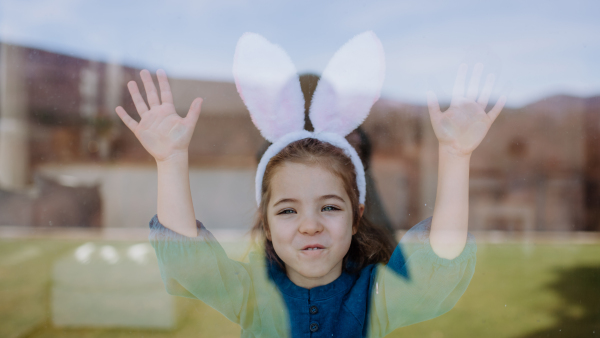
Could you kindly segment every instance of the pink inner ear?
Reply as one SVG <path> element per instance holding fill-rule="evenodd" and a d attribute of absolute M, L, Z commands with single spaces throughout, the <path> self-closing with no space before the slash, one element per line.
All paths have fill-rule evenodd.
<path fill-rule="evenodd" d="M 358 127 L 368 115 L 372 106 L 379 98 L 385 74 L 385 57 L 381 43 L 374 33 L 369 31 L 356 36 L 339 49 L 332 58 L 323 73 L 313 97 L 309 115 L 316 132 L 330 132 L 345 136 Z"/>
<path fill-rule="evenodd" d="M 245 33 L 238 42 L 234 59 L 233 73 L 239 94 L 249 110 L 253 122 L 267 140 L 274 142 L 282 136 L 291 132 L 304 129 L 304 98 L 301 91 L 299 80 L 296 70 L 288 55 L 278 46 L 271 43 L 262 36 L 252 33 Z"/>
<path fill-rule="evenodd" d="M 309 116 L 314 127 L 320 132 L 326 131 L 335 133 L 335 131 L 343 129 L 344 124 L 351 123 L 346 118 L 346 122 L 338 113 L 339 109 L 338 105 L 339 101 L 336 92 L 329 82 L 325 81 L 321 78 L 318 84 L 319 95 L 314 95 L 313 98 Z"/>

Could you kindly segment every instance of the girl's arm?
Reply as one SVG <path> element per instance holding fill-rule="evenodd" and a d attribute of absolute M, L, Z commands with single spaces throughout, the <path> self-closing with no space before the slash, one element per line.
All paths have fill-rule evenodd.
<path fill-rule="evenodd" d="M 186 117 L 182 118 L 175 111 L 171 92 L 166 75 L 161 69 L 157 71 L 161 102 L 150 74 L 147 70 L 142 70 L 141 77 L 146 91 L 149 109 L 140 93 L 136 83 L 132 81 L 127 84 L 141 121 L 137 122 L 130 117 L 122 107 L 117 107 L 116 112 L 145 148 L 156 159 L 158 170 L 158 214 L 150 222 L 149 241 L 155 249 L 161 274 L 167 290 L 170 294 L 199 299 L 222 313 L 231 320 L 245 327 L 251 327 L 253 318 L 252 280 L 245 264 L 229 259 L 223 249 L 209 231 L 196 221 L 192 203 L 189 181 L 188 162 L 188 148 L 194 128 L 199 116 L 202 100 L 198 98 L 194 100 Z"/>
<path fill-rule="evenodd" d="M 434 253 L 430 244 L 430 236 L 432 225 L 432 217 L 428 217 L 414 226 L 403 236 L 391 257 L 387 265 L 378 265 L 374 271 L 374 278 L 371 289 L 371 300 L 369 318 L 370 328 L 370 337 L 383 337 L 398 328 L 434 318 L 451 310 L 466 290 L 474 273 L 476 262 L 476 244 L 473 236 L 468 234 L 466 244 L 459 256 L 452 259 L 443 258 Z"/>
<path fill-rule="evenodd" d="M 196 98 L 193 102 L 186 117 L 182 118 L 176 113 L 170 87 L 164 70 L 158 70 L 157 74 L 160 90 L 160 100 L 149 70 L 142 70 L 140 74 L 146 91 L 149 109 L 140 93 L 136 81 L 129 81 L 128 86 L 137 111 L 141 118 L 138 123 L 128 115 L 122 107 L 117 107 L 116 112 L 125 124 L 135 135 L 144 147 L 156 159 L 158 170 L 158 189 L 157 214 L 160 221 L 164 226 L 180 234 L 190 237 L 197 236 L 196 220 L 190 191 L 188 161 L 188 148 L 200 111 L 202 99 Z"/>
<path fill-rule="evenodd" d="M 506 101 L 506 96 L 501 96 L 496 104 L 489 113 L 485 112 L 495 79 L 493 74 L 488 75 L 482 91 L 478 99 L 479 84 L 483 68 L 481 63 L 475 65 L 468 88 L 465 95 L 465 83 L 468 66 L 463 63 L 459 68 L 454 88 L 450 108 L 442 113 L 434 92 L 428 92 L 428 102 L 430 117 L 435 134 L 439 141 L 439 165 L 437 193 L 431 228 L 430 241 L 432 249 L 439 257 L 450 259 L 457 257 L 463 250 L 467 239 L 468 221 L 469 164 L 471 154 L 484 138 L 491 125 L 502 109 Z"/>
<path fill-rule="evenodd" d="M 188 154 L 186 153 L 178 156 L 174 156 L 167 160 L 157 161 L 158 175 L 157 217 L 164 226 L 178 233 L 190 237 L 197 237 L 196 218 L 193 207 L 189 181 Z"/>

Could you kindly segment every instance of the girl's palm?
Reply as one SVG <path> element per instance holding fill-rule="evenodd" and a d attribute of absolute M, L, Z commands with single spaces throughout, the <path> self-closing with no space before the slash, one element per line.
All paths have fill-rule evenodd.
<path fill-rule="evenodd" d="M 145 88 L 150 109 L 148 107 L 142 97 L 135 81 L 129 81 L 128 87 L 137 111 L 141 118 L 139 123 L 130 117 L 122 107 L 117 107 L 116 112 L 128 128 L 133 132 L 144 147 L 157 161 L 163 161 L 178 155 L 187 153 L 192 134 L 199 116 L 202 99 L 198 98 L 194 100 L 186 117 L 182 118 L 176 113 L 169 84 L 165 72 L 161 70 L 156 71 L 161 93 L 162 105 L 159 99 L 157 91 L 149 71 L 143 69 L 140 74 Z"/>
<path fill-rule="evenodd" d="M 493 122 L 499 114 L 506 101 L 506 96 L 501 96 L 496 104 L 489 113 L 485 112 L 494 82 L 494 74 L 488 75 L 481 94 L 477 100 L 479 84 L 483 68 L 482 64 L 475 65 L 466 96 L 464 92 L 467 69 L 467 64 L 462 64 L 459 69 L 454 88 L 450 108 L 442 113 L 434 92 L 428 92 L 428 102 L 430 117 L 434 131 L 440 143 L 440 147 L 444 147 L 457 155 L 469 155 L 480 144 Z"/>

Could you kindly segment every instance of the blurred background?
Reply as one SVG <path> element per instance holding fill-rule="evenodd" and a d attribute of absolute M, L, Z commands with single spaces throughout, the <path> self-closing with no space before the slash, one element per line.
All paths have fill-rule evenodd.
<path fill-rule="evenodd" d="M 437 143 L 426 108 L 425 91 L 432 89 L 447 106 L 459 63 L 481 63 L 498 78 L 490 104 L 502 93 L 509 93 L 508 103 L 471 159 L 469 229 L 478 239 L 478 266 L 471 285 L 454 309 L 442 317 L 395 331 L 391 336 L 443 337 L 470 336 L 509 337 L 600 336 L 600 42 L 599 3 L 592 1 L 517 2 L 423 1 L 410 4 L 388 1 L 277 2 L 273 1 L 109 1 L 0 1 L 0 307 L 0 337 L 200 336 L 239 337 L 239 329 L 201 302 L 171 297 L 165 293 L 153 249 L 147 244 L 148 222 L 156 212 L 156 164 L 113 111 L 120 104 L 134 119 L 139 119 L 125 85 L 131 79 L 139 83 L 139 70 L 164 68 L 169 76 L 177 111 L 184 117 L 194 97 L 204 97 L 202 112 L 190 148 L 190 176 L 195 210 L 233 258 L 242 257 L 241 245 L 256 213 L 253 183 L 257 156 L 266 143 L 255 128 L 233 82 L 231 67 L 237 39 L 246 31 L 258 32 L 287 51 L 300 73 L 315 81 L 337 49 L 357 33 L 373 29 L 384 45 L 387 69 L 382 96 L 361 128 L 360 143 L 367 148 L 368 173 L 371 177 L 372 218 L 400 238 L 405 231 L 433 213 L 437 180 Z"/>

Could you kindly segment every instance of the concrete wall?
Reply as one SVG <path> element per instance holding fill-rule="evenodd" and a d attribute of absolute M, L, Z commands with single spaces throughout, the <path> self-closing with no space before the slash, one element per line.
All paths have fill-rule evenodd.
<path fill-rule="evenodd" d="M 101 193 L 103 204 L 103 227 L 134 228 L 146 228 L 150 220 L 156 213 L 157 189 L 157 173 L 156 168 L 149 166 L 123 166 L 81 165 L 59 166 L 48 165 L 39 168 L 39 173 L 61 180 L 71 185 L 91 185 L 97 183 L 101 183 Z M 190 182 L 196 217 L 210 229 L 250 229 L 256 208 L 254 196 L 254 170 L 242 169 L 190 169 Z"/>
<path fill-rule="evenodd" d="M 11 45 L 1 44 L 0 49 L 0 189 L 13 190 L 22 190 L 27 186 L 29 177 L 28 118 L 28 99 L 26 85 L 24 58 L 22 49 Z"/>

